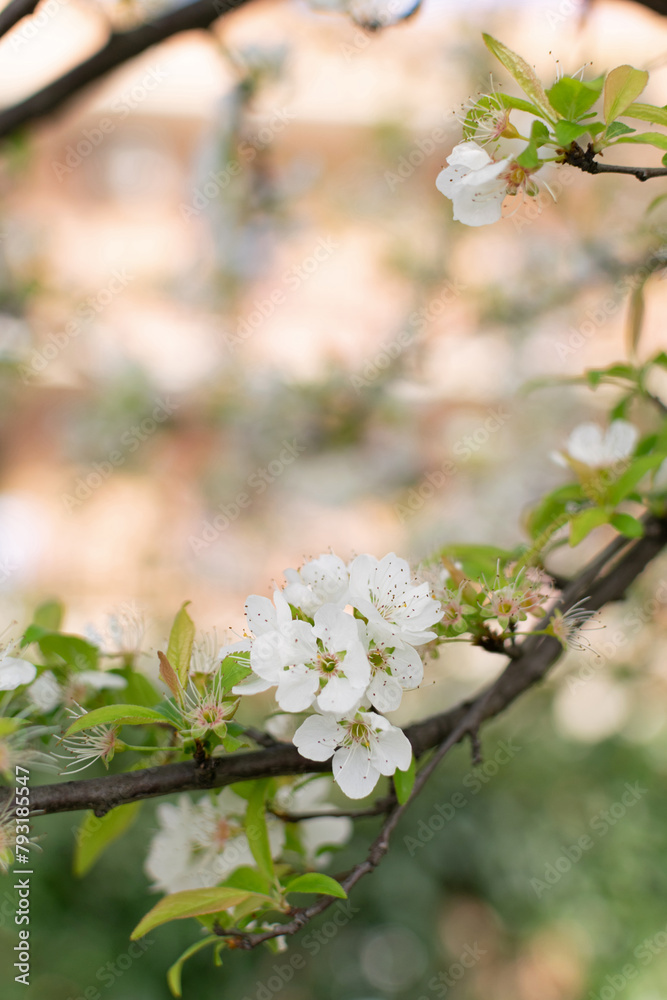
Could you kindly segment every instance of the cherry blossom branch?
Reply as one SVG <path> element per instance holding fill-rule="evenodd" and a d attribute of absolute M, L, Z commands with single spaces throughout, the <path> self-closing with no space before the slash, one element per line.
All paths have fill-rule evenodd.
<path fill-rule="evenodd" d="M 195 0 L 195 2 L 171 11 L 128 31 L 111 33 L 105 45 L 95 54 L 26 99 L 0 112 L 0 138 L 8 135 L 16 129 L 55 111 L 82 89 L 131 59 L 172 36 L 186 31 L 208 29 L 218 18 L 243 5 L 250 0 Z M 5 16 L 8 30 L 11 26 L 10 8 L 16 13 L 18 3 L 29 6 L 27 0 L 15 0 L 0 15 L 0 26 Z M 26 9 L 23 16 L 31 11 Z"/>
<path fill-rule="evenodd" d="M 224 787 L 235 782 L 260 778 L 326 772 L 331 771 L 331 761 L 318 762 L 302 757 L 292 744 L 275 744 L 262 750 L 207 759 L 200 763 L 190 761 L 164 765 L 97 778 L 36 786 L 31 789 L 31 810 L 34 815 L 91 809 L 100 817 L 117 805 L 170 794 Z M 466 721 L 459 739 L 467 733 L 475 734 L 486 719 L 499 714 L 523 692 L 540 680 L 561 654 L 562 648 L 555 638 L 532 634 L 517 649 L 509 664 L 494 683 L 475 698 L 413 725 L 405 730 L 417 758 L 449 738 Z M 644 538 L 632 540 L 619 536 L 566 587 L 557 606 L 564 613 L 585 597 L 587 609 L 596 610 L 610 601 L 621 599 L 629 585 L 667 543 L 667 522 L 648 515 L 644 518 L 645 532 Z M 0 808 L 11 800 L 13 790 L 4 789 L 0 791 Z"/>
<path fill-rule="evenodd" d="M 607 173 L 622 174 L 635 176 L 638 180 L 643 181 L 656 177 L 662 177 L 667 176 L 667 167 L 654 167 L 650 168 L 626 166 L 602 163 L 595 159 L 596 153 L 590 143 L 585 151 L 577 143 L 573 143 L 571 147 L 565 151 L 562 161 L 585 172 L 593 174 Z"/>
<path fill-rule="evenodd" d="M 474 758 L 479 754 L 478 732 L 482 723 L 512 703 L 520 693 L 541 679 L 561 654 L 560 642 L 550 637 L 532 635 L 521 648 L 523 664 L 517 658 L 511 662 L 494 684 L 470 703 L 453 710 L 460 718 L 416 777 L 412 793 L 406 802 L 395 805 L 384 822 L 366 857 L 346 875 L 338 880 L 347 894 L 363 877 L 376 869 L 389 850 L 391 835 L 400 820 L 448 752 L 468 734 L 472 740 Z M 667 523 L 647 516 L 644 520 L 646 534 L 639 542 L 630 544 L 627 540 L 616 539 L 582 574 L 567 587 L 549 617 L 557 610 L 565 612 L 585 596 L 591 574 L 611 563 L 606 574 L 598 580 L 587 602 L 591 610 L 597 610 L 605 604 L 623 597 L 627 588 L 642 570 L 667 544 Z M 214 927 L 215 934 L 233 941 L 232 947 L 250 950 L 272 938 L 294 935 L 315 917 L 337 902 L 337 897 L 323 896 L 310 906 L 291 911 L 291 920 L 263 932 L 253 933 Z M 436 724 L 443 717 L 436 717 L 429 722 Z M 628 549 L 620 559 L 618 553 Z"/>

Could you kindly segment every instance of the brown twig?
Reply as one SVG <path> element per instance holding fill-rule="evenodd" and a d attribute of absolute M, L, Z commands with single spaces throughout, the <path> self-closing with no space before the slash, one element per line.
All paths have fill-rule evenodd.
<path fill-rule="evenodd" d="M 602 163 L 595 159 L 596 153 L 590 143 L 585 151 L 577 143 L 574 143 L 564 152 L 562 162 L 586 172 L 593 174 L 607 173 L 631 175 L 642 181 L 657 177 L 667 176 L 667 167 L 636 167 Z"/>
<path fill-rule="evenodd" d="M 5 36 L 19 21 L 33 13 L 40 0 L 12 0 L 0 13 L 0 37 Z"/>
<path fill-rule="evenodd" d="M 168 12 L 150 21 L 124 32 L 112 32 L 103 48 L 65 74 L 24 100 L 0 112 L 0 137 L 7 136 L 16 129 L 55 111 L 81 90 L 101 77 L 155 45 L 175 35 L 186 31 L 206 29 L 218 18 L 250 1 L 248 0 L 195 0 L 195 2 Z"/>

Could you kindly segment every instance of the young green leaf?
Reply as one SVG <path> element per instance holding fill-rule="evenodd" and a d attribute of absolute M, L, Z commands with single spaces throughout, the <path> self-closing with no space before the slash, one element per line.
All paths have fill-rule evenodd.
<path fill-rule="evenodd" d="M 258 869 L 248 866 L 241 866 L 234 871 L 224 882 L 225 886 L 260 894 L 269 895 L 272 889 L 272 881 L 262 874 Z"/>
<path fill-rule="evenodd" d="M 195 626 L 186 609 L 191 602 L 186 601 L 181 607 L 175 618 L 170 634 L 168 647 L 166 656 L 174 670 L 182 686 L 187 687 L 188 677 L 195 634 Z"/>
<path fill-rule="evenodd" d="M 632 358 L 635 356 L 642 332 L 645 309 L 645 303 L 644 288 L 645 282 L 641 282 L 632 292 L 630 297 L 627 324 L 627 338 L 629 354 Z"/>
<path fill-rule="evenodd" d="M 610 523 L 620 533 L 629 538 L 638 538 L 643 536 L 644 532 L 644 528 L 641 522 L 637 518 L 625 513 L 615 513 L 610 519 Z"/>
<path fill-rule="evenodd" d="M 557 81 L 546 93 L 550 105 L 566 119 L 572 122 L 576 121 L 590 109 L 600 96 L 602 78 L 591 82 L 585 82 L 566 76 Z"/>
<path fill-rule="evenodd" d="M 599 507 L 593 507 L 585 510 L 575 515 L 571 520 L 569 544 L 573 548 L 582 541 L 596 528 L 604 524 L 609 523 L 610 517 L 610 513 L 605 508 Z"/>
<path fill-rule="evenodd" d="M 131 934 L 131 940 L 136 940 L 157 927 L 174 920 L 215 913 L 233 908 L 251 898 L 253 894 L 243 890 L 224 887 L 214 887 L 190 890 L 185 890 L 167 895 L 156 904 L 142 919 Z M 266 902 L 266 897 L 257 895 L 258 906 Z"/>
<path fill-rule="evenodd" d="M 483 33 L 483 39 L 487 47 L 506 68 L 534 104 L 540 111 L 541 115 L 551 122 L 556 121 L 561 116 L 550 104 L 542 85 L 534 71 L 522 57 L 488 34 Z"/>
<path fill-rule="evenodd" d="M 607 492 L 607 500 L 610 505 L 616 506 L 633 492 L 647 473 L 656 468 L 664 461 L 666 457 L 664 453 L 653 453 L 635 459 L 625 472 L 613 483 Z"/>
<path fill-rule="evenodd" d="M 630 117 L 656 124 L 667 126 L 667 107 L 657 107 L 649 104 L 633 103 L 628 106 L 624 112 L 624 116 Z"/>
<path fill-rule="evenodd" d="M 558 143 L 562 146 L 567 148 L 577 139 L 583 135 L 590 132 L 590 127 L 585 124 L 580 124 L 567 120 L 559 120 L 554 127 L 554 134 Z"/>
<path fill-rule="evenodd" d="M 312 872 L 300 875 L 292 879 L 286 884 L 285 889 L 286 895 L 295 892 L 328 895 L 343 899 L 347 899 L 347 894 L 338 881 L 325 874 Z"/>
<path fill-rule="evenodd" d="M 245 821 L 245 830 L 250 848 L 260 870 L 268 879 L 272 880 L 274 876 L 274 871 L 265 813 L 265 800 L 268 787 L 268 779 L 255 782 L 248 800 Z"/>
<path fill-rule="evenodd" d="M 236 685 L 240 683 L 251 674 L 251 669 L 248 660 L 240 660 L 232 656 L 228 656 L 222 662 L 220 669 L 223 681 L 223 691 L 228 692 Z"/>
<path fill-rule="evenodd" d="M 169 660 L 162 651 L 158 651 L 158 658 L 160 663 L 159 672 L 160 678 L 168 688 L 175 699 L 180 703 L 183 699 L 183 688 Z"/>
<path fill-rule="evenodd" d="M 628 65 L 622 65 L 611 71 L 607 76 L 604 87 L 604 117 L 607 124 L 621 116 L 644 90 L 648 81 L 649 76 L 648 72 L 636 69 Z"/>
<path fill-rule="evenodd" d="M 194 954 L 211 944 L 216 943 L 221 943 L 220 939 L 218 935 L 210 935 L 196 942 L 185 950 L 179 958 L 169 969 L 167 973 L 167 982 L 170 990 L 173 996 L 179 998 L 182 996 L 182 971 L 184 963 Z"/>
<path fill-rule="evenodd" d="M 628 143 L 647 144 L 652 145 L 659 149 L 663 149 L 667 150 L 667 135 L 655 132 L 647 132 L 634 135 L 622 136 L 615 141 L 619 144 L 622 143 Z"/>
<path fill-rule="evenodd" d="M 634 133 L 637 131 L 621 121 L 614 121 L 609 125 L 605 131 L 604 140 L 609 141 L 616 139 L 620 136 Z"/>
<path fill-rule="evenodd" d="M 49 631 L 58 631 L 61 626 L 65 608 L 62 603 L 56 600 L 52 600 L 41 603 L 36 609 L 33 618 L 33 623 Z"/>
<path fill-rule="evenodd" d="M 413 788 L 416 774 L 416 761 L 413 753 L 409 767 L 405 771 L 397 769 L 393 777 L 397 800 L 401 805 L 408 801 Z"/>
<path fill-rule="evenodd" d="M 123 704 L 105 706 L 93 710 L 74 720 L 65 733 L 66 736 L 100 725 L 148 725 L 158 723 L 169 723 L 170 721 L 166 716 L 155 710 L 147 707 Z"/>
<path fill-rule="evenodd" d="M 74 853 L 73 870 L 76 876 L 81 877 L 89 871 L 109 845 L 123 834 L 135 821 L 142 804 L 138 801 L 113 808 L 101 818 L 96 817 L 93 811 L 86 813 L 75 835 L 76 844 Z"/>

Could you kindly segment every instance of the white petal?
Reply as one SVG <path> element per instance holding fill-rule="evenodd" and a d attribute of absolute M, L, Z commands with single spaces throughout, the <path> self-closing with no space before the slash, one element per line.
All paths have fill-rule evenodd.
<path fill-rule="evenodd" d="M 13 690 L 21 685 L 30 683 L 34 680 L 37 674 L 37 669 L 33 664 L 21 659 L 7 656 L 3 658 L 0 664 L 0 690 Z"/>
<path fill-rule="evenodd" d="M 472 171 L 463 178 L 461 182 L 464 186 L 485 185 L 490 183 L 496 181 L 509 165 L 510 161 L 508 158 L 503 160 L 492 162 L 482 168 Z M 503 184 L 504 188 L 507 185 Z"/>
<path fill-rule="evenodd" d="M 423 679 L 424 665 L 420 655 L 413 647 L 407 644 L 396 645 L 395 652 L 387 657 L 387 661 L 391 669 L 392 674 L 400 683 L 403 689 L 411 690 L 419 686 Z"/>
<path fill-rule="evenodd" d="M 249 680 L 236 685 L 232 689 L 232 694 L 239 695 L 251 695 L 264 692 L 272 687 L 274 682 L 269 681 L 251 676 Z"/>
<path fill-rule="evenodd" d="M 373 792 L 381 774 L 371 762 L 371 751 L 360 743 L 356 743 L 349 747 L 344 747 L 336 751 L 333 760 L 333 769 L 334 779 L 339 785 L 344 793 L 351 799 L 360 799 Z"/>
<path fill-rule="evenodd" d="M 303 665 L 296 665 L 282 672 L 276 692 L 276 699 L 281 709 L 288 712 L 299 712 L 304 711 L 312 705 L 319 686 L 319 678 L 317 672 Z"/>
<path fill-rule="evenodd" d="M 322 761 L 329 758 L 345 736 L 345 731 L 331 715 L 313 715 L 306 719 L 294 734 L 293 741 L 300 754 L 308 759 Z"/>
<path fill-rule="evenodd" d="M 364 692 L 365 687 L 354 686 L 347 678 L 333 676 L 329 678 L 324 688 L 317 699 L 317 707 L 324 712 L 329 712 L 339 717 L 351 712 L 359 701 Z"/>
<path fill-rule="evenodd" d="M 249 628 L 254 635 L 258 636 L 276 629 L 277 625 L 276 609 L 268 598 L 256 595 L 250 595 L 246 602 L 246 616 Z"/>
<path fill-rule="evenodd" d="M 464 166 L 473 171 L 477 171 L 492 162 L 491 158 L 485 150 L 473 141 L 459 143 L 447 158 L 447 163 L 451 165 L 459 165 Z"/>
<path fill-rule="evenodd" d="M 639 434 L 637 428 L 627 421 L 620 419 L 612 422 L 605 437 L 605 447 L 610 463 L 627 458 L 631 455 L 635 448 Z"/>
<path fill-rule="evenodd" d="M 500 220 L 502 216 L 502 205 L 506 195 L 506 187 L 499 187 L 493 191 L 469 187 L 460 189 L 453 203 L 453 219 L 473 227 L 491 224 Z"/>
<path fill-rule="evenodd" d="M 398 680 L 391 676 L 385 670 L 378 670 L 371 681 L 367 689 L 367 694 L 373 706 L 380 712 L 389 712 L 397 710 L 401 703 L 403 690 Z"/>
<path fill-rule="evenodd" d="M 567 453 L 574 459 L 586 465 L 597 466 L 603 459 L 603 436 L 601 427 L 597 424 L 588 422 L 577 426 L 569 436 L 566 447 Z"/>
<path fill-rule="evenodd" d="M 375 744 L 372 744 L 372 763 L 376 766 L 382 775 L 393 775 L 396 769 L 405 770 L 409 767 L 412 754 L 412 748 L 410 742 L 402 730 L 397 727 L 392 727 L 387 731 L 380 733 Z"/>

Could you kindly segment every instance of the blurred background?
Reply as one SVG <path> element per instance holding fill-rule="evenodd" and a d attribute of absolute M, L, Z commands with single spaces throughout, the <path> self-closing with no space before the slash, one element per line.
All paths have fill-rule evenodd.
<path fill-rule="evenodd" d="M 539 198 L 519 202 L 504 222 L 477 230 L 460 226 L 433 183 L 460 132 L 464 103 L 494 86 L 514 87 L 481 43 L 483 29 L 523 54 L 547 83 L 584 65 L 590 77 L 625 61 L 652 71 L 646 101 L 667 102 L 667 21 L 634 3 L 427 1 L 413 18 L 383 31 L 367 32 L 337 11 L 257 0 L 204 32 L 180 35 L 116 71 L 44 122 L 3 143 L 0 162 L 0 588 L 4 622 L 26 625 L 37 603 L 56 596 L 67 605 L 66 630 L 79 631 L 119 610 L 140 608 L 146 624 L 141 664 L 150 675 L 174 614 L 185 598 L 198 627 L 224 638 L 242 632 L 245 596 L 270 593 L 284 570 L 330 549 L 341 556 L 394 551 L 416 562 L 447 542 L 519 543 L 525 511 L 564 474 L 548 457 L 583 419 L 604 419 L 614 395 L 575 388 L 524 393 L 529 379 L 572 374 L 624 358 L 628 279 L 664 245 L 665 208 L 648 209 L 664 187 L 553 168 Z M 200 955 L 185 969 L 185 996 L 348 1000 L 495 1000 L 660 999 L 667 970 L 666 693 L 667 562 L 647 572 L 627 604 L 607 610 L 588 650 L 568 654 L 552 680 L 485 733 L 485 768 L 472 771 L 467 749 L 459 748 L 402 828 L 382 870 L 357 890 L 350 919 L 338 927 L 323 919 L 320 946 L 296 938 L 285 956 L 229 954 L 221 971 Z M 127 952 L 129 931 L 155 900 L 142 869 L 147 838 L 155 828 L 155 803 L 147 803 L 139 825 L 80 882 L 70 876 L 74 815 L 43 821 L 33 908 L 38 945 L 29 989 L 10 983 L 16 928 L 2 905 L 0 953 L 10 997 L 98 1000 L 87 988 L 118 1000 L 167 998 L 164 970 L 197 934 L 184 923 L 159 930 L 146 954 L 109 978 L 96 973 Z M 11 105 L 101 45 L 111 23 L 121 30 L 160 10 L 156 3 L 61 1 L 38 27 L 26 20 L 0 42 L 0 95 Z M 434 665 L 427 683 L 395 715 L 400 724 L 449 706 L 494 676 L 500 664 L 490 655 L 458 645 Z M 664 348 L 665 283 L 657 273 L 648 285 L 643 354 Z M 360 855 L 375 826 L 368 820 L 334 864 L 342 870 Z M 571 569 L 607 540 L 603 528 L 557 566 Z M 306 965 L 288 981 L 272 970 L 298 952 Z M 660 163 L 655 150 L 615 154 L 616 162 Z M 573 862 L 582 835 L 593 841 Z M 256 698 L 256 719 L 271 703 Z"/>

